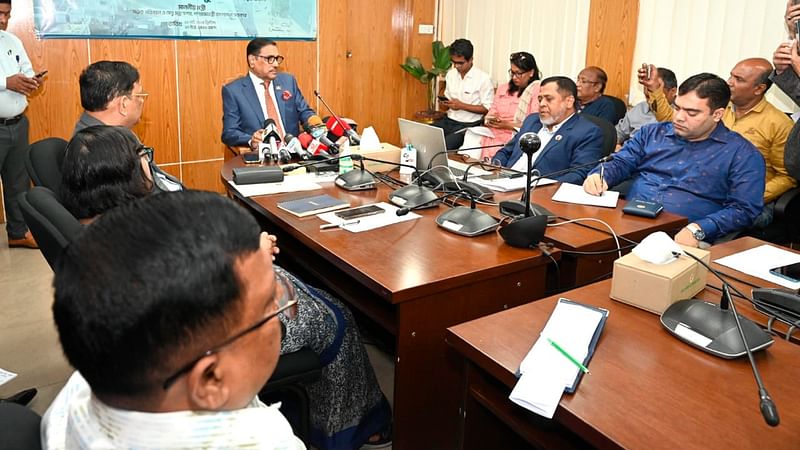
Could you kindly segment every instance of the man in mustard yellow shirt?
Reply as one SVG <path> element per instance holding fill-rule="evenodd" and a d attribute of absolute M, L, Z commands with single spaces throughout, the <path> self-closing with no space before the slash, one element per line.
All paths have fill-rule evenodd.
<path fill-rule="evenodd" d="M 754 223 L 754 227 L 764 227 L 772 221 L 774 202 L 785 192 L 797 185 L 797 180 L 789 176 L 784 165 L 784 146 L 794 123 L 789 117 L 770 103 L 763 97 L 773 83 L 769 78 L 773 68 L 768 60 L 761 58 L 749 58 L 740 62 L 731 70 L 728 84 L 731 90 L 731 100 L 724 113 L 722 121 L 730 129 L 739 133 L 758 148 L 764 158 L 766 165 L 766 181 L 764 197 L 764 210 Z M 668 102 L 656 100 L 665 96 L 655 83 L 650 97 L 655 100 L 657 121 L 671 120 L 673 111 Z M 649 89 L 648 80 L 641 81 Z"/>

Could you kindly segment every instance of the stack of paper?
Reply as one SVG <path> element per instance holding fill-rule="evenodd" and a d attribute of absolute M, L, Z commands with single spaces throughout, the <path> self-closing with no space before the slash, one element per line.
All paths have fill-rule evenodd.
<path fill-rule="evenodd" d="M 590 345 L 596 332 L 607 312 L 575 303 L 565 299 L 560 299 L 540 336 L 520 365 L 519 371 L 521 376 L 509 397 L 511 401 L 546 418 L 552 418 L 565 389 L 574 386 L 580 369 L 547 340 L 548 338 L 577 360 L 583 362 L 589 354 Z"/>
<path fill-rule="evenodd" d="M 553 196 L 552 200 L 561 202 L 586 205 L 615 208 L 618 202 L 619 192 L 613 191 L 607 191 L 598 196 L 590 194 L 584 191 L 583 186 L 563 182 L 559 188 Z"/>
<path fill-rule="evenodd" d="M 527 177 L 523 176 L 514 178 L 506 177 L 500 177 L 492 179 L 474 178 L 470 178 L 470 181 L 483 186 L 487 187 L 492 190 L 500 192 L 506 192 L 518 190 L 523 190 L 527 181 Z M 534 187 L 556 183 L 558 181 L 546 178 L 544 178 L 534 183 Z"/>

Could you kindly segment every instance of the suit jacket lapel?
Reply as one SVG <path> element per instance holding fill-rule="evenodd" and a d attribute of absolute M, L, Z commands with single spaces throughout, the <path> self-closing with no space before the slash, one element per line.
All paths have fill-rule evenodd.
<path fill-rule="evenodd" d="M 563 139 L 563 135 L 568 133 L 574 125 L 574 121 L 577 117 L 577 112 L 565 123 L 560 127 L 558 131 L 550 140 L 545 147 L 544 147 L 534 163 L 534 169 L 537 163 L 542 160 L 546 153 L 550 152 L 555 148 L 561 145 Z"/>
<path fill-rule="evenodd" d="M 252 81 L 248 73 L 245 77 L 242 84 L 242 93 L 247 102 L 255 113 L 257 118 L 259 118 L 259 129 L 265 120 L 264 114 L 258 98 L 256 88 L 262 88 L 262 86 L 255 86 Z"/>

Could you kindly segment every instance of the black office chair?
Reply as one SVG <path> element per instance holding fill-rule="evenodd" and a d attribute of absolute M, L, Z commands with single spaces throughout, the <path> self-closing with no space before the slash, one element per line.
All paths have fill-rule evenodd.
<path fill-rule="evenodd" d="M 617 139 L 615 127 L 605 119 L 589 114 L 581 114 L 582 117 L 590 121 L 600 128 L 603 136 L 602 149 L 602 156 L 604 157 L 609 155 L 615 150 Z"/>
<path fill-rule="evenodd" d="M 41 140 L 34 143 L 30 146 L 30 150 L 26 165 L 29 175 L 35 186 L 42 186 L 50 189 L 58 197 L 61 181 L 61 168 L 67 143 L 64 139 L 53 137 Z"/>
<path fill-rule="evenodd" d="M 57 260 L 63 250 L 84 229 L 79 221 L 68 211 L 64 208 L 50 189 L 39 186 L 33 186 L 29 192 L 20 194 L 19 198 L 20 208 L 27 225 L 39 246 L 40 250 L 50 266 L 54 268 Z"/>
<path fill-rule="evenodd" d="M 625 115 L 627 112 L 627 107 L 626 103 L 622 100 L 616 97 L 604 94 L 603 97 L 609 98 L 613 102 L 615 115 L 615 118 L 611 125 L 616 125 Z"/>
<path fill-rule="evenodd" d="M 305 385 L 318 379 L 322 370 L 322 365 L 319 355 L 307 348 L 303 348 L 298 351 L 280 356 L 275 370 L 267 383 L 258 394 L 260 399 L 266 403 L 271 403 L 282 400 L 282 412 L 293 422 L 295 434 L 309 447 L 310 429 L 310 417 L 309 406 L 310 402 Z M 296 403 L 296 409 L 291 408 L 292 404 L 285 401 L 284 394 L 289 394 Z"/>
<path fill-rule="evenodd" d="M 40 427 L 41 417 L 35 412 L 27 407 L 15 403 L 5 402 L 0 402 L 0 445 L 0 449 L 31 450 L 41 450 Z"/>

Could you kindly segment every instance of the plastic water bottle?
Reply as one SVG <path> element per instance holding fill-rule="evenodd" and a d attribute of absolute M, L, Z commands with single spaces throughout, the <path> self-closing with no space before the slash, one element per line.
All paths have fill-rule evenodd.
<path fill-rule="evenodd" d="M 353 164 L 353 160 L 349 157 L 350 153 L 349 142 L 345 141 L 340 147 L 340 155 L 341 159 L 339 161 L 339 173 L 342 174 L 353 170 L 354 166 Z"/>

